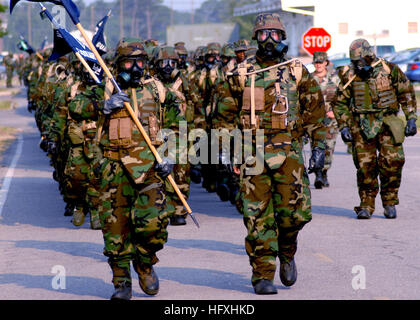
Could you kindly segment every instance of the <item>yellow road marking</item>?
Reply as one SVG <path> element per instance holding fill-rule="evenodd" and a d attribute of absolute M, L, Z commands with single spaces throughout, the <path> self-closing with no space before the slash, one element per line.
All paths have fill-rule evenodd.
<path fill-rule="evenodd" d="M 324 261 L 332 263 L 333 261 L 332 259 L 325 255 L 321 253 L 315 253 L 314 255 L 322 260 L 324 260 Z"/>

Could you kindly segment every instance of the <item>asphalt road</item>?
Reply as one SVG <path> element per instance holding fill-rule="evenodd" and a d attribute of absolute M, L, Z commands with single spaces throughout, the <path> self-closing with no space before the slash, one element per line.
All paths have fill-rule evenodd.
<path fill-rule="evenodd" d="M 147 297 L 134 280 L 133 299 L 162 300 L 229 300 L 346 299 L 420 299 L 420 231 L 420 199 L 418 185 L 420 178 L 420 135 L 407 139 L 404 145 L 406 157 L 397 220 L 385 220 L 379 196 L 377 200 L 377 209 L 372 219 L 358 221 L 352 209 L 358 204 L 355 169 L 343 143 L 339 137 L 330 178 L 331 187 L 323 190 L 312 189 L 313 219 L 300 234 L 296 260 L 299 274 L 297 283 L 291 288 L 284 287 L 276 275 L 275 282 L 279 294 L 270 296 L 256 296 L 250 283 L 251 271 L 244 248 L 245 229 L 241 216 L 230 203 L 222 203 L 215 194 L 209 194 L 193 183 L 189 203 L 202 226 L 198 230 L 189 218 L 187 226 L 169 226 L 169 240 L 164 249 L 157 254 L 160 260 L 156 267 L 160 280 L 160 293 L 154 297 Z M 110 269 L 102 253 L 103 245 L 102 232 L 89 229 L 88 222 L 80 228 L 72 226 L 70 217 L 63 217 L 64 207 L 46 155 L 38 148 L 39 136 L 32 115 L 27 111 L 24 96 L 16 98 L 18 109 L 9 111 L 0 110 L 0 124 L 20 128 L 22 132 L 20 137 L 5 154 L 0 172 L 1 189 L 0 204 L 0 299 L 51 300 L 109 299 L 113 291 Z M 66 276 L 58 281 L 57 275 Z"/>

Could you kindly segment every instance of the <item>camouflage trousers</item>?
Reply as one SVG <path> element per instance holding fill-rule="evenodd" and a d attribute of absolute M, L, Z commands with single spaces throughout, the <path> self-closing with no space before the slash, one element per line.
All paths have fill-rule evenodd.
<path fill-rule="evenodd" d="M 12 87 L 13 73 L 13 69 L 8 67 L 6 67 L 6 87 L 8 88 Z"/>
<path fill-rule="evenodd" d="M 336 142 L 336 141 L 338 134 L 338 128 L 336 123 L 335 121 L 329 125 L 327 128 L 326 139 L 326 145 L 325 154 L 324 167 L 323 171 L 325 172 L 329 170 L 331 168 Z"/>
<path fill-rule="evenodd" d="M 64 191 L 65 193 L 65 200 L 75 205 L 75 210 L 81 211 L 85 213 L 89 212 L 91 222 L 94 220 L 99 219 L 98 209 L 99 199 L 99 182 L 95 179 L 90 161 L 86 157 L 83 146 L 74 146 L 70 148 L 64 171 L 65 177 Z"/>
<path fill-rule="evenodd" d="M 191 181 L 189 171 L 190 173 L 190 164 L 189 163 L 185 164 L 175 164 L 173 170 L 172 174 L 174 179 L 185 199 L 187 201 L 189 197 L 190 187 L 190 183 Z M 171 216 L 176 215 L 186 217 L 187 212 L 178 196 L 171 185 L 168 180 L 165 180 L 166 199 L 167 205 L 168 215 Z"/>
<path fill-rule="evenodd" d="M 101 220 L 104 243 L 104 255 L 108 257 L 108 262 L 113 272 L 113 284 L 126 281 L 131 283 L 130 263 L 152 265 L 158 262 L 156 252 L 162 249 L 167 240 L 168 211 L 166 209 L 166 201 L 163 181 L 153 170 L 149 171 L 143 184 L 136 185 L 126 171 L 121 162 L 110 159 L 104 158 L 101 167 L 101 181 L 99 213 Z"/>
<path fill-rule="evenodd" d="M 276 269 L 276 261 L 277 255 L 283 261 L 290 261 L 294 256 L 297 249 L 297 238 L 299 230 L 312 219 L 311 208 L 311 196 L 309 186 L 309 179 L 304 166 L 301 143 L 293 140 L 291 149 L 284 162 L 278 170 L 271 170 L 266 165 L 261 175 L 249 176 L 243 175 L 241 182 L 242 209 L 244 215 L 243 219 L 249 235 L 245 238 L 245 246 L 252 268 L 252 284 L 261 279 L 273 280 Z"/>
<path fill-rule="evenodd" d="M 388 128 L 383 125 L 380 131 L 375 138 L 368 140 L 364 137 L 359 127 L 352 127 L 353 143 L 353 160 L 357 170 L 357 182 L 360 199 L 360 206 L 355 208 L 356 213 L 363 209 L 367 209 L 372 214 L 375 209 L 375 200 L 380 188 L 380 193 L 383 205 L 396 205 L 399 203 L 398 192 L 400 186 L 403 166 L 405 162 L 405 158 L 402 144 L 395 144 L 392 134 Z M 380 182 L 379 186 L 378 175 Z"/>

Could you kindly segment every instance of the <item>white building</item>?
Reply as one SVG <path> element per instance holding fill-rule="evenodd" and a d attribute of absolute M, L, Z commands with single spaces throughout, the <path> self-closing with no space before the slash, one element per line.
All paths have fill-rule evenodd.
<path fill-rule="evenodd" d="M 266 12 L 270 3 L 276 5 L 274 11 L 281 5 L 281 11 L 294 12 L 297 16 L 306 15 L 313 18 L 313 27 L 322 27 L 332 36 L 332 45 L 328 55 L 344 52 L 348 54 L 348 49 L 351 42 L 358 38 L 365 38 L 373 45 L 394 45 L 397 51 L 409 48 L 420 47 L 420 0 L 414 0 L 344 0 L 262 0 L 253 6 L 261 8 L 259 12 Z"/>

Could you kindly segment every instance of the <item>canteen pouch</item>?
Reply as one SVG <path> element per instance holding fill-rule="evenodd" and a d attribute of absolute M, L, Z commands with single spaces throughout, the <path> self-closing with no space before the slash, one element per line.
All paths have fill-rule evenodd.
<path fill-rule="evenodd" d="M 255 102 L 255 111 L 263 111 L 264 109 L 265 103 L 264 88 L 262 87 L 256 87 L 254 88 Z M 251 110 L 251 87 L 246 87 L 244 88 L 243 97 L 242 110 L 246 110 L 247 111 Z"/>
<path fill-rule="evenodd" d="M 384 116 L 383 121 L 385 125 L 389 128 L 394 138 L 395 142 L 395 144 L 401 144 L 404 142 L 405 136 L 405 128 L 404 121 L 395 115 L 386 115 L 388 116 Z"/>
<path fill-rule="evenodd" d="M 71 141 L 73 145 L 79 145 L 83 144 L 84 140 L 84 136 L 82 127 L 77 124 L 73 122 L 70 122 L 68 129 L 68 133 L 70 140 Z"/>

